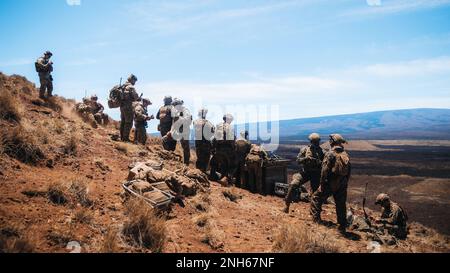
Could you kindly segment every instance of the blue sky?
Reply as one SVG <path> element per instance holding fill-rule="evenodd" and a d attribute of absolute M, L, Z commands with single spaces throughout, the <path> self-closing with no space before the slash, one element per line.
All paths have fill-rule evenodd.
<path fill-rule="evenodd" d="M 222 0 L 147 1 L 91 0 L 1 0 L 0 5 L 0 29 L 3 37 L 0 46 L 0 71 L 9 74 L 20 74 L 35 82 L 39 82 L 32 63 L 47 49 L 54 53 L 55 73 L 55 92 L 69 98 L 82 99 L 86 90 L 105 99 L 110 88 L 131 73 L 138 75 L 137 89 L 154 102 L 149 111 L 155 112 L 165 95 L 181 96 L 193 111 L 203 105 L 214 108 L 229 106 L 237 112 L 257 106 L 278 106 L 279 114 L 265 119 L 277 118 L 284 119 L 396 109 L 427 107 L 450 108 L 450 0 L 385 0 L 344 0 L 340 1 L 302 0 Z M 118 110 L 107 110 L 114 117 L 118 117 Z M 217 121 L 220 115 L 214 115 L 213 119 Z"/>

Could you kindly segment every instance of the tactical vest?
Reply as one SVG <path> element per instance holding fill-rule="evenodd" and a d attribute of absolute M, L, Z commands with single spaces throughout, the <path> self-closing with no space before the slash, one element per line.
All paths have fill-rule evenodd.
<path fill-rule="evenodd" d="M 172 124 L 171 107 L 170 105 L 165 105 L 167 106 L 162 106 L 159 111 L 160 124 L 163 125 L 170 125 Z"/>
<path fill-rule="evenodd" d="M 346 176 L 350 173 L 349 172 L 350 161 L 348 153 L 344 151 L 340 152 L 338 152 L 334 151 L 335 159 L 335 163 L 332 169 L 332 173 L 341 176 Z"/>

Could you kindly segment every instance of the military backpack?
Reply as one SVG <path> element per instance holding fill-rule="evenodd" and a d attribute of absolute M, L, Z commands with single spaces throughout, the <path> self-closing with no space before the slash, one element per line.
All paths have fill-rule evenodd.
<path fill-rule="evenodd" d="M 350 165 L 350 161 L 348 153 L 344 151 L 340 152 L 338 152 L 334 153 L 336 158 L 335 163 L 332 169 L 332 173 L 333 173 L 340 176 L 347 176 L 349 173 Z"/>

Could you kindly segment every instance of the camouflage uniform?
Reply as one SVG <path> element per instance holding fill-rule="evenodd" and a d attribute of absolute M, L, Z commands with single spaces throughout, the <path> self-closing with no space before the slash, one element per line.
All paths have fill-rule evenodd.
<path fill-rule="evenodd" d="M 406 239 L 407 235 L 407 223 L 408 217 L 406 213 L 397 203 L 390 201 L 388 196 L 384 194 L 380 194 L 377 198 L 376 204 L 381 204 L 382 202 L 379 197 L 382 196 L 387 196 L 387 204 L 385 205 L 382 204 L 382 211 L 380 220 L 378 221 L 381 225 L 378 227 L 381 229 L 387 230 L 388 233 L 394 236 L 399 239 Z"/>
<path fill-rule="evenodd" d="M 148 116 L 147 107 L 147 105 L 151 103 L 147 100 L 146 99 L 144 104 L 144 102 L 135 102 L 134 105 L 134 115 L 135 135 L 134 140 L 136 144 L 140 144 L 145 145 L 147 140 L 147 134 L 146 129 L 147 125 L 147 121 L 152 119 L 152 117 Z"/>
<path fill-rule="evenodd" d="M 217 180 L 216 173 L 218 170 L 221 175 L 220 179 L 226 178 L 230 183 L 235 172 L 235 141 L 236 137 L 235 137 L 233 128 L 231 124 L 233 118 L 230 116 L 227 121 L 220 123 L 216 126 L 215 132 L 215 136 L 213 142 L 213 157 L 211 160 L 211 169 L 210 176 L 211 180 Z"/>
<path fill-rule="evenodd" d="M 261 147 L 256 145 L 252 145 L 249 153 L 246 158 L 246 162 L 248 173 L 248 179 L 249 189 L 254 192 L 261 194 L 265 194 L 265 190 L 263 184 L 263 168 L 264 160 L 268 158 L 267 154 Z"/>
<path fill-rule="evenodd" d="M 322 166 L 320 185 L 319 189 L 314 194 L 312 198 L 310 212 L 314 221 L 318 222 L 322 221 L 320 216 L 323 204 L 331 195 L 335 199 L 337 219 L 340 231 L 345 231 L 347 224 L 346 214 L 347 214 L 346 206 L 348 182 L 351 174 L 351 167 L 348 154 L 344 150 L 343 143 L 346 143 L 340 135 L 332 135 L 332 140 L 335 136 L 339 136 L 339 141 L 334 140 L 331 151 L 326 153 Z"/>
<path fill-rule="evenodd" d="M 103 113 L 104 109 L 104 107 L 101 103 L 100 104 L 94 96 L 92 99 L 91 97 L 90 105 L 91 113 L 93 114 L 94 118 L 98 124 L 100 124 L 107 125 L 109 122 L 109 118 L 107 114 Z"/>
<path fill-rule="evenodd" d="M 121 114 L 120 131 L 121 140 L 126 142 L 130 142 L 129 135 L 130 137 L 130 132 L 133 126 L 134 113 L 133 106 L 133 102 L 139 101 L 139 96 L 134 86 L 134 82 L 132 83 L 129 79 L 124 85 L 122 91 L 120 101 L 121 101 L 120 110 Z"/>
<path fill-rule="evenodd" d="M 41 98 L 45 98 L 45 93 L 47 90 L 47 96 L 50 97 L 52 96 L 53 88 L 53 78 L 51 74 L 52 71 L 53 73 L 53 64 L 50 60 L 51 55 L 52 56 L 50 52 L 46 52 L 45 54 L 36 61 L 36 69 L 38 73 L 40 81 L 39 97 Z"/>
<path fill-rule="evenodd" d="M 292 200 L 293 196 L 293 192 L 301 186 L 309 181 L 311 186 L 311 195 L 319 188 L 321 172 L 321 165 L 324 158 L 324 154 L 322 149 L 319 145 L 311 144 L 310 146 L 302 148 L 298 154 L 297 161 L 300 165 L 300 172 L 294 175 L 290 184 L 289 189 L 285 201 L 288 208 Z"/>
<path fill-rule="evenodd" d="M 183 106 L 183 101 L 175 99 L 173 105 L 172 112 L 173 122 L 170 136 L 175 140 L 179 141 L 181 145 L 183 152 L 183 160 L 185 165 L 189 165 L 190 159 L 190 126 L 192 122 L 192 116 L 187 108 Z"/>
<path fill-rule="evenodd" d="M 195 136 L 195 143 L 197 159 L 196 163 L 196 167 L 200 170 L 204 172 L 208 169 L 208 167 L 211 155 L 212 144 L 211 140 L 214 132 L 214 127 L 211 122 L 202 117 L 194 122 Z M 209 134 L 210 136 L 206 135 Z"/>
<path fill-rule="evenodd" d="M 236 142 L 235 146 L 236 152 L 235 150 L 236 156 L 236 167 L 237 167 L 235 175 L 236 181 L 236 186 L 243 188 L 248 188 L 247 174 L 246 169 L 246 158 L 249 153 L 251 149 L 251 144 L 249 140 L 248 140 L 244 137 L 245 138 L 238 139 Z"/>
<path fill-rule="evenodd" d="M 176 147 L 176 142 L 172 138 L 167 136 L 167 135 L 171 130 L 173 122 L 171 110 L 172 110 L 172 100 L 167 97 L 165 101 L 165 105 L 160 108 L 158 112 L 156 118 L 161 121 L 160 122 L 158 129 L 160 132 L 163 139 L 163 146 L 165 150 L 171 151 L 175 151 Z"/>

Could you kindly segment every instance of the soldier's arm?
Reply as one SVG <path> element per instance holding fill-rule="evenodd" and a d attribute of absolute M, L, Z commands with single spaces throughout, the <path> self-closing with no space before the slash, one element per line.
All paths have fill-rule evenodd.
<path fill-rule="evenodd" d="M 104 106 L 100 103 L 98 103 L 99 112 L 98 110 L 99 113 L 103 113 L 104 110 Z"/>
<path fill-rule="evenodd" d="M 327 153 L 329 154 L 325 155 L 322 165 L 321 175 L 320 184 L 323 185 L 325 184 L 332 169 L 333 160 L 333 156 L 331 153 Z"/>
<path fill-rule="evenodd" d="M 156 119 L 160 120 L 160 110 L 158 110 L 156 117 Z"/>
<path fill-rule="evenodd" d="M 147 119 L 147 115 L 145 113 L 144 109 L 141 107 L 136 107 L 135 110 L 135 117 L 137 121 L 143 121 Z"/>
<path fill-rule="evenodd" d="M 297 157 L 297 162 L 300 164 L 306 163 L 305 162 L 307 158 L 306 157 L 306 148 L 302 148 L 299 153 Z"/>

